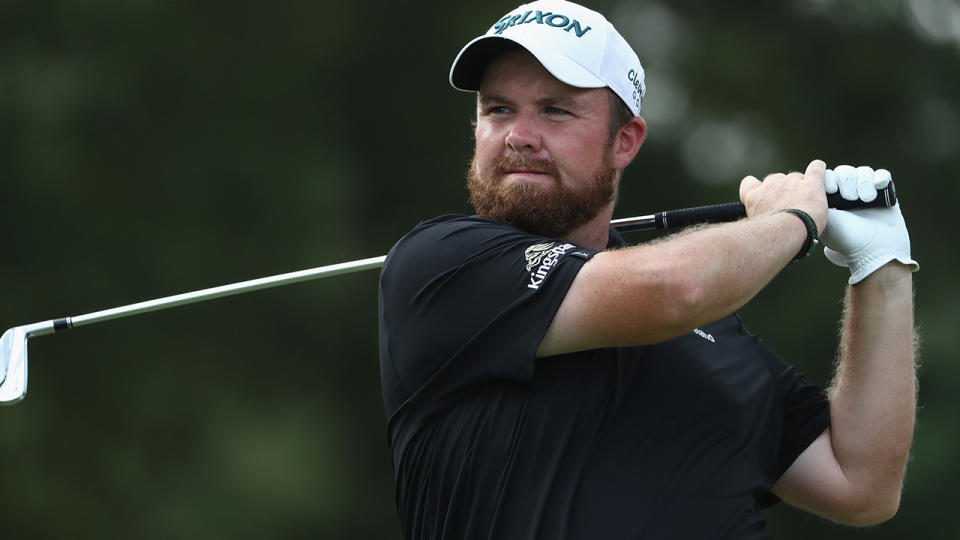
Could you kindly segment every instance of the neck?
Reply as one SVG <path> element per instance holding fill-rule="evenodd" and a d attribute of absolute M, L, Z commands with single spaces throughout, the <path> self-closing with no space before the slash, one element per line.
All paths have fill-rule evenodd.
<path fill-rule="evenodd" d="M 609 229 L 614 207 L 614 203 L 612 202 L 604 208 L 591 220 L 585 224 L 564 235 L 564 239 L 579 246 L 587 248 L 602 250 L 606 248 L 609 237 Z"/>

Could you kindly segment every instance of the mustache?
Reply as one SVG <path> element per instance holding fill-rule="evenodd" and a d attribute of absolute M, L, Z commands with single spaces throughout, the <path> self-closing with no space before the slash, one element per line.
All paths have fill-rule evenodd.
<path fill-rule="evenodd" d="M 540 158 L 531 158 L 521 154 L 513 156 L 496 158 L 491 174 L 493 178 L 501 177 L 511 170 L 518 169 L 530 169 L 539 171 L 550 176 L 555 180 L 559 180 L 560 173 L 555 163 L 551 160 Z"/>

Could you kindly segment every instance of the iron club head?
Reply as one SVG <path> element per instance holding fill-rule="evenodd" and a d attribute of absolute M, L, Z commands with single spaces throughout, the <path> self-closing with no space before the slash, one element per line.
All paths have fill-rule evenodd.
<path fill-rule="evenodd" d="M 48 334 L 55 331 L 55 321 L 51 320 L 12 328 L 5 331 L 0 339 L 0 405 L 12 405 L 22 400 L 26 396 L 28 368 L 27 355 L 27 346 L 28 340 L 31 336 Z"/>
<path fill-rule="evenodd" d="M 5 331 L 0 339 L 0 405 L 11 405 L 20 401 L 25 397 L 27 385 L 27 347 L 28 333 L 23 326 L 11 328 Z"/>

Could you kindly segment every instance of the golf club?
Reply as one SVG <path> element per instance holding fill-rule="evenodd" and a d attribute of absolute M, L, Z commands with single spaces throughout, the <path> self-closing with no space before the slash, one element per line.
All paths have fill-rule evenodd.
<path fill-rule="evenodd" d="M 156 299 L 71 317 L 67 317 L 10 328 L 0 338 L 0 405 L 10 405 L 20 401 L 26 396 L 27 380 L 28 340 L 33 337 L 45 335 L 72 328 L 139 314 L 166 309 L 237 294 L 381 267 L 386 256 L 375 257 L 260 278 Z M 738 202 L 666 211 L 648 215 L 613 220 L 610 224 L 620 232 L 655 229 L 679 228 L 699 223 L 715 223 L 738 220 L 746 215 L 744 205 Z M 829 207 L 841 209 L 892 206 L 897 203 L 894 186 L 891 181 L 872 202 L 844 200 L 839 194 L 828 195 Z"/>

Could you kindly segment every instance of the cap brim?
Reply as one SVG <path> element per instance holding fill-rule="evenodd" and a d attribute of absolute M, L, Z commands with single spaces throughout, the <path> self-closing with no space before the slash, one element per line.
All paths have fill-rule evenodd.
<path fill-rule="evenodd" d="M 540 48 L 511 38 L 500 36 L 481 36 L 468 43 L 460 52 L 452 65 L 449 77 L 450 83 L 457 89 L 467 91 L 478 91 L 485 71 L 490 62 L 499 55 L 519 47 L 527 50 L 558 80 L 572 86 L 582 88 L 600 88 L 608 85 L 582 66 L 568 57 L 552 50 Z"/>

